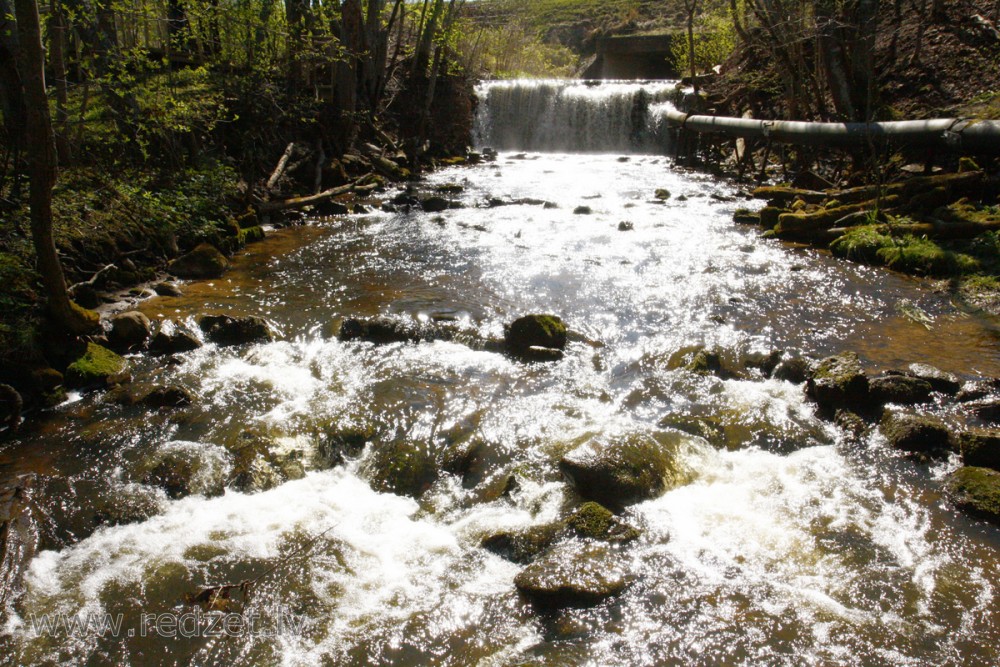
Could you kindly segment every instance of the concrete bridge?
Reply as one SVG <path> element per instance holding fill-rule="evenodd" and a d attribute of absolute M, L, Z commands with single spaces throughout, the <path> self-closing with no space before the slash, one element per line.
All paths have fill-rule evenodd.
<path fill-rule="evenodd" d="M 589 79 L 673 79 L 679 76 L 671 51 L 675 35 L 663 34 L 664 35 L 615 36 L 602 38 L 598 43 L 595 59 L 582 73 L 582 78 Z"/>

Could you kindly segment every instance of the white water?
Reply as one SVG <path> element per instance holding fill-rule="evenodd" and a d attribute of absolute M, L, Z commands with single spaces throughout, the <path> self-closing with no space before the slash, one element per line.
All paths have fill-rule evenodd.
<path fill-rule="evenodd" d="M 504 81 L 484 83 L 477 88 L 479 103 L 475 132 L 477 144 L 500 150 L 519 150 L 567 152 L 665 153 L 669 145 L 667 129 L 660 112 L 663 104 L 680 98 L 674 82 L 593 82 L 542 80 L 538 81 Z"/>
<path fill-rule="evenodd" d="M 431 175 L 427 186 L 463 182 L 466 209 L 343 220 L 294 249 L 258 250 L 204 295 L 209 307 L 267 314 L 289 335 L 282 343 L 191 352 L 177 368 L 137 361 L 137 379 L 184 383 L 199 396 L 193 409 L 172 414 L 132 412 L 87 396 L 87 428 L 101 435 L 78 446 L 78 455 L 119 495 L 126 482 L 136 487 L 136 461 L 160 449 L 203 450 L 214 471 L 226 469 L 221 446 L 245 428 L 263 429 L 310 463 L 330 425 L 375 423 L 385 439 L 404 437 L 438 448 L 467 435 L 487 444 L 480 469 L 467 479 L 445 473 L 418 500 L 373 492 L 367 480 L 369 455 L 262 493 L 163 501 L 159 513 L 144 521 L 106 528 L 37 555 L 30 568 L 22 613 L 7 624 L 4 649 L 17 664 L 389 665 L 994 664 L 998 659 L 996 530 L 958 517 L 940 496 L 938 479 L 949 466 L 929 470 L 897 456 L 876 436 L 858 446 L 816 418 L 800 387 L 779 381 L 729 380 L 693 375 L 671 361 L 696 345 L 720 345 L 736 357 L 770 348 L 805 348 L 819 355 L 864 341 L 866 331 L 890 332 L 914 343 L 901 353 L 875 346 L 881 362 L 934 350 L 950 316 L 946 300 L 893 275 L 789 249 L 730 223 L 733 207 L 733 187 L 670 170 L 660 158 L 645 156 L 535 154 Z M 727 432 L 726 447 L 712 448 L 699 438 L 687 438 L 683 462 L 693 481 L 628 509 L 624 517 L 644 532 L 617 555 L 632 577 L 622 596 L 590 609 L 540 615 L 518 593 L 512 581 L 521 568 L 480 547 L 481 539 L 503 529 L 546 525 L 571 513 L 578 501 L 557 471 L 556 460 L 582 434 L 648 430 L 688 417 L 708 417 Z M 557 311 L 590 342 L 574 339 L 561 363 L 534 366 L 452 343 L 374 346 L 325 338 L 320 331 L 335 317 L 361 313 L 455 314 L 494 334 L 517 313 Z M 281 563 L 256 589 L 250 609 L 289 613 L 305 627 L 273 637 L 204 638 L 35 636 L 30 615 L 122 613 L 125 629 L 140 629 L 142 613 L 185 612 L 184 593 L 258 576 Z M 965 371 L 996 354 L 993 343 L 956 338 L 948 353 Z M 905 296 L 936 317 L 934 332 L 897 317 L 894 305 Z M 477 209 L 489 197 L 547 199 L 559 208 L 521 205 Z M 184 317 L 207 306 L 162 300 L 154 306 L 162 316 Z M 652 191 L 665 186 L 675 195 L 665 204 L 650 202 Z M 71 439 L 85 418 L 72 412 L 64 434 Z M 518 484 L 508 497 L 498 492 L 511 472 Z M 581 203 L 593 207 L 591 216 L 571 213 Z M 633 232 L 616 231 L 623 219 L 635 224 Z M 318 535 L 304 559 L 293 556 Z"/>

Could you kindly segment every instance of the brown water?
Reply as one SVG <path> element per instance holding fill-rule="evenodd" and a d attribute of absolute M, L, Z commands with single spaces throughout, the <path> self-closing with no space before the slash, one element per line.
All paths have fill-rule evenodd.
<path fill-rule="evenodd" d="M 281 230 L 239 257 L 225 279 L 186 284 L 183 299 L 150 299 L 141 308 L 152 317 L 185 320 L 207 311 L 267 315 L 283 333 L 280 342 L 187 353 L 176 367 L 138 356 L 130 360 L 137 384 L 182 383 L 199 397 L 193 407 L 168 412 L 116 405 L 92 393 L 59 408 L 51 421 L 0 448 L 2 474 L 36 468 L 61 478 L 42 501 L 51 517 L 44 550 L 31 563 L 24 601 L 0 638 L 15 664 L 381 665 L 994 664 L 999 660 L 997 529 L 963 518 L 940 496 L 940 481 L 957 462 L 926 466 L 898 456 L 876 435 L 858 444 L 817 418 L 798 385 L 761 379 L 729 380 L 693 375 L 674 363 L 686 349 L 715 344 L 735 360 L 755 351 L 800 350 L 814 356 L 854 348 L 871 367 L 896 368 L 922 361 L 965 376 L 1000 375 L 995 326 L 955 310 L 946 298 L 921 282 L 770 241 L 731 223 L 736 191 L 703 175 L 683 173 L 657 157 L 545 153 L 434 173 L 422 187 L 461 182 L 466 208 L 437 215 L 376 213 Z M 584 434 L 650 431 L 695 415 L 716 420 L 728 433 L 727 449 L 688 437 L 684 462 L 694 481 L 625 511 L 643 537 L 617 549 L 631 580 L 623 595 L 589 609 L 538 614 L 513 588 L 518 566 L 480 547 L 482 538 L 499 530 L 547 524 L 565 516 L 578 502 L 555 467 L 559 456 Z M 383 313 L 452 318 L 487 336 L 521 313 L 558 312 L 575 332 L 562 362 L 530 365 L 449 342 L 381 346 L 340 342 L 329 335 L 342 317 Z M 307 463 L 308 476 L 262 493 L 172 499 L 140 481 L 144 461 L 157 450 L 184 451 L 203 462 L 205 480 L 224 478 L 231 461 L 224 446 L 247 428 L 269 434 Z M 184 611 L 181 596 L 200 587 L 255 577 L 281 561 L 288 565 L 256 589 L 252 608 L 305 624 L 278 634 L 222 638 L 141 636 L 142 614 Z M 485 444 L 473 477 L 445 474 L 417 500 L 371 490 L 367 463 L 373 446 L 402 437 L 437 451 L 466 436 Z M 316 453 L 325 432 L 363 424 L 377 435 L 359 459 L 329 469 Z M 122 633 L 38 633 L 31 624 L 43 614 L 123 616 Z M 481 206 L 489 197 L 545 199 L 558 205 Z M 301 561 L 288 556 L 317 534 L 321 536 Z M 903 315 L 916 307 L 933 319 L 928 327 Z M 650 202 L 656 187 L 673 192 L 666 204 Z M 512 494 L 496 493 L 511 473 L 518 482 Z M 581 203 L 594 209 L 591 215 L 572 214 Z M 618 232 L 620 221 L 632 221 L 635 231 Z"/>

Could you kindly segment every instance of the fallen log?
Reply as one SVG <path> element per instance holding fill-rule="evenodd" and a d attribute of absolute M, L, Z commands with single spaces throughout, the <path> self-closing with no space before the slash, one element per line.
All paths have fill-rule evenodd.
<path fill-rule="evenodd" d="M 820 230 L 826 230 L 834 226 L 844 218 L 853 214 L 877 210 L 885 210 L 898 205 L 900 198 L 896 195 L 892 195 L 879 200 L 871 200 L 860 203 L 819 210 L 812 212 L 795 212 L 783 213 L 778 216 L 778 223 L 774 230 L 779 236 L 791 233 L 796 235 Z"/>
<path fill-rule="evenodd" d="M 272 191 L 285 171 L 288 163 L 295 151 L 296 147 L 295 142 L 289 143 L 266 184 L 266 188 L 268 192 Z"/>
<path fill-rule="evenodd" d="M 317 203 L 345 194 L 351 193 L 370 192 L 376 188 L 377 184 L 363 185 L 359 184 L 372 175 L 368 174 L 352 183 L 332 188 L 317 194 L 291 198 L 279 201 L 259 202 L 257 211 L 264 213 L 303 207 Z"/>

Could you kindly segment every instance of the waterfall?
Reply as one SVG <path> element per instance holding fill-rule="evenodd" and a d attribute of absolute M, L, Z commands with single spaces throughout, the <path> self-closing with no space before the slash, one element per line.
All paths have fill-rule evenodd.
<path fill-rule="evenodd" d="M 479 104 L 475 127 L 475 138 L 479 146 L 503 150 L 523 150 L 561 152 L 619 152 L 662 153 L 669 148 L 668 133 L 661 111 L 679 96 L 674 83 L 665 81 L 640 82 L 545 80 L 513 80 L 482 83 L 477 89 Z"/>

